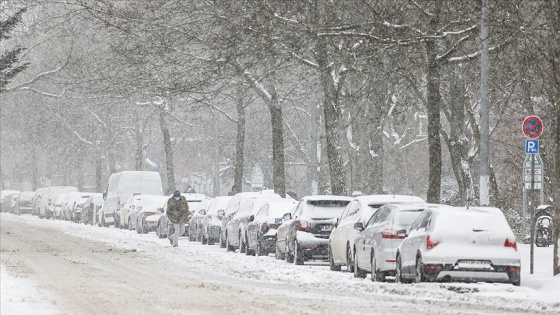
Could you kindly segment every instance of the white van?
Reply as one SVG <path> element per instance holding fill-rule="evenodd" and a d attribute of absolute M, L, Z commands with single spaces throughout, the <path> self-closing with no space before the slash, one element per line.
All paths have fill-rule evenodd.
<path fill-rule="evenodd" d="M 98 214 L 99 224 L 102 226 L 108 226 L 114 223 L 116 227 L 120 227 L 120 210 L 129 197 L 135 194 L 163 195 L 163 189 L 160 175 L 158 172 L 144 171 L 125 171 L 112 174 L 109 180 L 108 187 L 104 195 L 104 204 Z"/>

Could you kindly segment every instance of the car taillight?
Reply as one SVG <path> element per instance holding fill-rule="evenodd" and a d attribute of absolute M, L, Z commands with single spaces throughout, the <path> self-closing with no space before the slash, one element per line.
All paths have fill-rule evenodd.
<path fill-rule="evenodd" d="M 504 245 L 506 247 L 511 247 L 517 251 L 517 245 L 515 240 L 513 241 L 508 240 L 510 239 L 506 239 Z"/>
<path fill-rule="evenodd" d="M 117 197 L 116 202 L 116 212 L 119 212 L 120 210 L 120 197 Z"/>
<path fill-rule="evenodd" d="M 298 229 L 302 231 L 307 231 L 309 228 L 309 223 L 307 221 L 301 220 L 299 221 L 298 222 Z"/>
<path fill-rule="evenodd" d="M 439 241 L 432 241 L 430 234 L 428 234 L 426 238 L 426 245 L 427 249 L 432 249 L 438 245 L 439 243 Z"/>
<path fill-rule="evenodd" d="M 382 238 L 387 239 L 405 239 L 405 236 L 403 235 L 397 235 L 396 231 L 388 228 L 388 229 L 383 230 L 381 233 Z"/>
<path fill-rule="evenodd" d="M 52 200 L 50 197 L 48 200 L 48 205 L 50 206 L 52 204 Z"/>
<path fill-rule="evenodd" d="M 157 213 L 155 212 L 146 212 L 145 214 L 146 218 L 148 216 L 154 215 Z"/>

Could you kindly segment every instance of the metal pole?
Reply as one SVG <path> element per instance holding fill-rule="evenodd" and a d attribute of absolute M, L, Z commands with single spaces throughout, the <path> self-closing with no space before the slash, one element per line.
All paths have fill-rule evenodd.
<path fill-rule="evenodd" d="M 220 195 L 220 175 L 219 177 L 220 167 L 219 163 L 220 161 L 220 155 L 219 132 L 219 116 L 217 115 L 216 114 L 214 118 L 215 120 L 214 137 L 215 155 L 214 180 L 213 181 L 213 193 L 214 197 L 216 197 Z"/>
<path fill-rule="evenodd" d="M 535 209 L 534 200 L 535 194 L 534 189 L 535 183 L 534 179 L 535 171 L 535 154 L 531 154 L 531 194 L 530 198 L 531 208 L 531 217 L 530 215 L 531 220 L 530 225 L 531 223 L 531 236 L 530 241 L 531 239 L 530 248 L 530 274 L 533 274 L 534 270 L 534 252 L 535 230 Z"/>
<path fill-rule="evenodd" d="M 488 0 L 482 0 L 482 6 L 481 29 L 481 79 L 480 88 L 481 98 L 480 121 L 480 133 L 481 137 L 480 158 L 480 194 L 479 199 L 481 207 L 489 205 L 489 122 L 489 115 L 488 111 L 489 99 L 489 88 L 488 84 L 489 80 L 489 50 L 488 46 L 489 34 L 489 27 L 488 18 L 489 14 L 488 5 Z"/>

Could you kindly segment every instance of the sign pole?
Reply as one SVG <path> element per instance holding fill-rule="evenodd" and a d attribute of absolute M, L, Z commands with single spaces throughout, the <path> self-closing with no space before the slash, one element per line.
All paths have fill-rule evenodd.
<path fill-rule="evenodd" d="M 535 154 L 531 154 L 531 185 L 530 208 L 531 212 L 530 219 L 531 217 L 530 225 L 531 230 L 530 247 L 530 274 L 533 274 L 534 270 L 534 248 L 535 228 L 535 217 L 534 219 L 535 214 L 534 195 L 535 195 L 534 191 L 534 187 L 535 181 L 534 182 L 535 168 Z"/>

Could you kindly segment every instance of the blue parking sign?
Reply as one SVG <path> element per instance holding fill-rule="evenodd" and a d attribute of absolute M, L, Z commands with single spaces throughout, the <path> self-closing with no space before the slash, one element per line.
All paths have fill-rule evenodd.
<path fill-rule="evenodd" d="M 539 152 L 539 140 L 533 140 L 527 139 L 526 141 L 525 148 L 525 152 L 528 154 L 538 154 Z"/>

